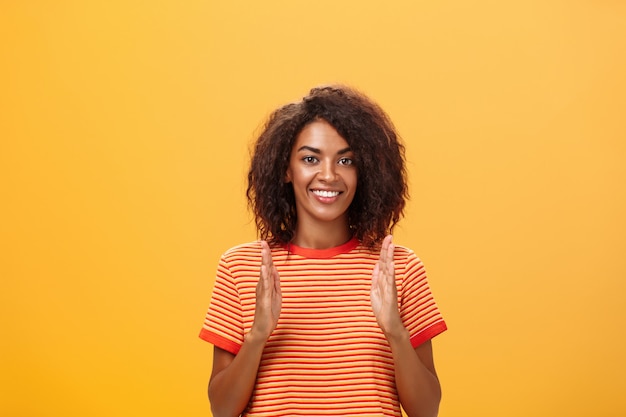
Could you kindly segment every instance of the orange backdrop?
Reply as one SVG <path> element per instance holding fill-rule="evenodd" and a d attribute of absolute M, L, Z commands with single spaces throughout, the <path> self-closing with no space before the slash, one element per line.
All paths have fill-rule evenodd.
<path fill-rule="evenodd" d="M 211 346 L 196 338 L 206 310 L 219 255 L 232 245 L 256 238 L 243 196 L 248 147 L 255 130 L 274 106 L 302 97 L 313 84 L 347 82 L 374 97 L 390 114 L 407 143 L 412 199 L 395 241 L 413 248 L 425 262 L 435 294 L 451 329 L 433 343 L 444 393 L 440 416 L 625 416 L 626 218 L 626 3 L 618 1 L 513 1 L 373 2 L 352 0 L 233 2 L 201 1 L 55 1 L 1 2 L 0 7 L 0 173 L 1 177 L 0 258 L 0 415 L 10 417 L 208 416 L 206 386 L 211 366 Z"/>

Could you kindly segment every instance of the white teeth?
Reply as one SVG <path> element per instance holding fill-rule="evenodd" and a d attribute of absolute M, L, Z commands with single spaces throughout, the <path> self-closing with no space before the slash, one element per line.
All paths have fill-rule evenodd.
<path fill-rule="evenodd" d="M 313 193 L 318 196 L 327 198 L 331 197 L 335 197 L 339 195 L 339 192 L 337 191 L 332 191 L 318 190 L 314 190 Z"/>

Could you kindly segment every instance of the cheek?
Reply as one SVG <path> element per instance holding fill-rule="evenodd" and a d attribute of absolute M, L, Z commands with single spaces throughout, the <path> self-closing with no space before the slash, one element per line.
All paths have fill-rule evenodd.
<path fill-rule="evenodd" d="M 313 168 L 303 167 L 297 167 L 289 170 L 290 179 L 292 183 L 305 184 L 311 182 L 315 178 L 317 174 L 317 170 Z"/>
<path fill-rule="evenodd" d="M 355 171 L 350 177 L 350 183 L 353 189 L 356 189 L 357 186 L 359 181 L 358 180 L 358 173 Z"/>

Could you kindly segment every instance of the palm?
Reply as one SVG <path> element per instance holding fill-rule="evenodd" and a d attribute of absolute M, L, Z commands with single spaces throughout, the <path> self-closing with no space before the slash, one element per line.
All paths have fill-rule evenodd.
<path fill-rule="evenodd" d="M 386 322 L 391 310 L 393 310 L 397 301 L 397 296 L 390 289 L 386 283 L 390 279 L 387 277 L 381 277 L 379 272 L 378 282 L 371 290 L 371 301 L 374 314 L 379 322 Z"/>
<path fill-rule="evenodd" d="M 268 338 L 276 326 L 279 318 L 282 304 L 282 297 L 280 285 L 280 279 L 271 257 L 271 252 L 266 242 L 262 242 L 262 263 L 259 281 L 256 288 L 256 301 L 254 322 L 253 326 L 262 334 Z"/>
<path fill-rule="evenodd" d="M 372 276 L 372 284 L 370 293 L 372 309 L 380 328 L 386 333 L 399 323 L 400 319 L 397 303 L 397 292 L 395 280 L 395 272 L 393 260 L 394 246 L 391 242 L 391 236 L 387 236 L 384 240 L 381 249 L 380 258 L 375 267 Z"/>

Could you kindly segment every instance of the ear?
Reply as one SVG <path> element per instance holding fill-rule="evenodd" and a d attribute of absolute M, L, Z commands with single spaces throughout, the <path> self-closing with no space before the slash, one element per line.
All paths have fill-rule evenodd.
<path fill-rule="evenodd" d="M 285 174 L 284 181 L 286 183 L 290 183 L 292 182 L 291 171 L 292 170 L 288 169 L 287 170 Z"/>

